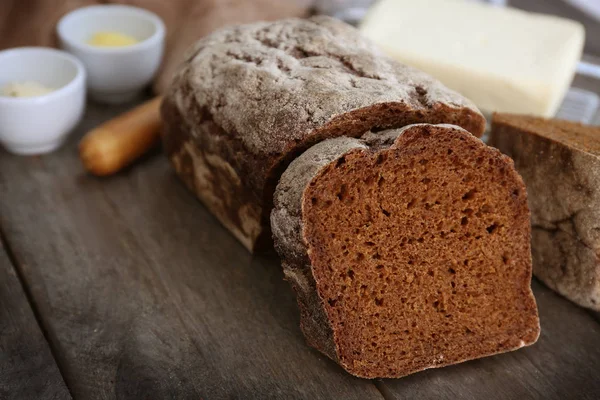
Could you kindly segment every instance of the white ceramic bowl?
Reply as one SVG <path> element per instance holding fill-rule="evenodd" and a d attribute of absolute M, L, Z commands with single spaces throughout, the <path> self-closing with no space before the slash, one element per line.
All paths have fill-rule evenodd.
<path fill-rule="evenodd" d="M 158 70 L 164 52 L 165 30 L 163 22 L 157 15 L 141 8 L 121 5 L 99 5 L 80 8 L 64 16 L 57 25 L 57 31 L 62 48 L 73 54 L 81 60 L 85 66 L 88 74 L 88 90 L 93 99 L 107 103 L 118 103 L 131 100 L 150 82 Z M 98 31 L 114 31 L 135 37 L 139 42 L 131 46 L 117 47 L 98 47 L 85 43 Z"/>
<path fill-rule="evenodd" d="M 59 147 L 64 141 L 69 133 L 81 119 L 85 106 L 86 91 L 85 84 L 85 70 L 81 62 L 70 54 L 57 50 L 39 47 L 23 47 L 0 51 L 0 89 L 11 83 L 33 81 L 55 90 L 47 94 L 35 97 L 12 97 L 0 96 L 0 141 L 7 150 L 19 154 L 37 154 L 49 152 Z"/>

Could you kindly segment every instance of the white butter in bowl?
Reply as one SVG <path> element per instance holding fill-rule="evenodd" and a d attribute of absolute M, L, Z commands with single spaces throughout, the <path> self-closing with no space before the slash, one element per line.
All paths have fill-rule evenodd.
<path fill-rule="evenodd" d="M 23 82 L 13 82 L 8 84 L 4 86 L 0 92 L 1 95 L 11 97 L 35 97 L 44 95 L 52 92 L 53 88 L 49 88 L 35 81 L 25 81 Z"/>
<path fill-rule="evenodd" d="M 0 51 L 0 143 L 9 151 L 18 154 L 38 154 L 50 152 L 58 148 L 81 119 L 85 108 L 86 89 L 85 84 L 85 69 L 79 60 L 67 53 L 54 49 L 38 47 L 23 47 Z"/>
<path fill-rule="evenodd" d="M 360 27 L 361 31 L 395 59 L 429 73 L 451 88 L 471 99 L 482 111 L 491 112 L 495 111 L 530 114 L 548 117 L 554 116 L 571 84 L 578 62 L 581 58 L 585 35 L 583 25 L 567 19 L 461 0 L 381 0 L 370 9 Z"/>

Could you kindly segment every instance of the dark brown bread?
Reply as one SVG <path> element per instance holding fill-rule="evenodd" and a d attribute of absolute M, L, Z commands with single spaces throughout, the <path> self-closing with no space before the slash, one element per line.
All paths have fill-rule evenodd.
<path fill-rule="evenodd" d="M 525 188 L 510 159 L 457 126 L 419 124 L 396 130 L 367 134 L 360 139 L 342 137 L 324 141 L 312 147 L 290 164 L 278 184 L 271 219 L 276 248 L 282 258 L 285 275 L 296 291 L 301 314 L 301 325 L 308 342 L 354 375 L 362 377 L 399 377 L 429 368 L 434 368 L 520 348 L 535 342 L 539 334 L 537 308 L 530 288 L 531 266 L 529 213 Z"/>
<path fill-rule="evenodd" d="M 270 237 L 268 219 L 272 203 L 273 190 L 281 172 L 291 160 L 311 145 L 324 139 L 342 135 L 356 137 L 371 129 L 399 127 L 416 122 L 442 122 L 460 125 L 479 137 L 482 133 L 486 122 L 473 104 L 426 74 L 400 64 L 384 56 L 355 29 L 344 23 L 327 17 L 315 17 L 308 19 L 291 19 L 274 22 L 235 26 L 218 31 L 200 41 L 189 52 L 166 95 L 162 108 L 165 127 L 163 137 L 166 150 L 177 172 L 202 201 L 245 246 L 252 251 L 260 237 Z"/>
<path fill-rule="evenodd" d="M 513 158 L 517 169 L 526 183 L 532 215 L 532 246 L 534 274 L 548 286 L 577 304 L 600 311 L 600 128 L 570 122 L 507 114 L 495 114 L 493 120 L 490 143 Z"/>

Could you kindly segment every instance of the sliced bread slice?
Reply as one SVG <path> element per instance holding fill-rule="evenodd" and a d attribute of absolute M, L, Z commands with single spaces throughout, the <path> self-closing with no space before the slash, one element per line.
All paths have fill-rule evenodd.
<path fill-rule="evenodd" d="M 494 114 L 490 143 L 514 159 L 515 166 L 526 183 L 531 211 L 532 233 L 532 247 L 534 274 L 548 286 L 572 301 L 584 307 L 600 310 L 600 127 L 594 127 L 566 121 L 552 120 L 521 115 Z"/>
<path fill-rule="evenodd" d="M 271 222 L 276 248 L 282 258 L 285 275 L 296 291 L 301 314 L 301 326 L 309 344 L 336 361 L 351 374 L 362 377 L 399 377 L 429 368 L 439 367 L 515 349 L 534 343 L 540 333 L 536 304 L 530 288 L 531 265 L 529 213 L 525 188 L 510 159 L 457 126 L 420 124 L 400 129 L 367 134 L 360 139 L 342 137 L 323 141 L 301 155 L 285 171 L 276 189 Z"/>

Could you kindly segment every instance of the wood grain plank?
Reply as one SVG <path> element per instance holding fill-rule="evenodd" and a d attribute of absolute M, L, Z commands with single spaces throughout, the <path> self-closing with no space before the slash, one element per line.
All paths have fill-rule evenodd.
<path fill-rule="evenodd" d="M 399 380 L 384 380 L 379 384 L 387 398 L 396 399 L 483 399 L 564 399 L 571 398 L 597 400 L 600 393 L 600 326 L 585 310 L 565 300 L 535 280 L 533 286 L 539 309 L 542 329 L 540 339 L 533 346 L 509 353 L 469 362 L 439 370 L 430 370 Z"/>
<path fill-rule="evenodd" d="M 6 400 L 37 399 L 54 399 L 59 400 L 71 398 L 49 347 L 39 327 L 28 301 L 5 250 L 0 241 L 0 399 Z"/>
<path fill-rule="evenodd" d="M 353 378 L 328 359 L 307 347 L 298 327 L 298 313 L 291 289 L 284 281 L 278 262 L 274 257 L 252 258 L 183 187 L 171 171 L 164 156 L 154 157 L 118 176 L 102 180 L 85 175 L 76 156 L 75 137 L 63 149 L 54 154 L 37 158 L 21 158 L 0 153 L 0 191 L 4 197 L 0 205 L 0 220 L 40 313 L 74 398 L 98 399 L 279 398 L 383 399 L 372 382 Z M 103 108 L 90 106 L 82 132 L 119 112 L 123 108 Z"/>

